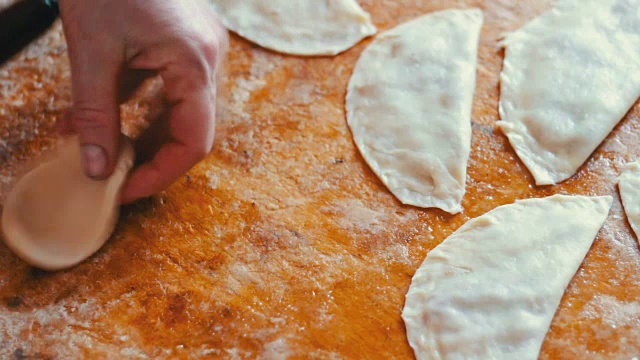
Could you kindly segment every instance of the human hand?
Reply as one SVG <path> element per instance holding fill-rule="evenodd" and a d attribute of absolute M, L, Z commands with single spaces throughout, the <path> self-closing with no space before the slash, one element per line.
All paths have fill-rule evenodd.
<path fill-rule="evenodd" d="M 120 137 L 120 118 L 119 103 L 126 95 L 123 86 L 133 81 L 141 82 L 142 78 L 133 74 L 158 74 L 163 81 L 169 108 L 165 121 L 154 123 L 143 137 L 155 144 L 150 159 L 134 169 L 123 190 L 122 202 L 127 203 L 162 191 L 207 155 L 213 144 L 215 121 L 216 76 L 228 42 L 227 34 L 208 4 L 200 0 L 60 0 L 59 6 L 68 47 L 72 74 L 73 104 L 68 116 L 59 124 L 63 132 L 78 134 L 81 142 L 86 175 L 93 178 L 103 179 L 111 175 L 118 157 Z"/>

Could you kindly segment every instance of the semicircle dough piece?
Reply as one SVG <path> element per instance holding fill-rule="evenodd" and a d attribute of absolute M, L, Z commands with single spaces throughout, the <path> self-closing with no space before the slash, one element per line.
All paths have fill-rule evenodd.
<path fill-rule="evenodd" d="M 637 238 L 640 237 L 640 159 L 626 165 L 624 170 L 617 180 L 621 198 L 626 216 Z"/>
<path fill-rule="evenodd" d="M 507 36 L 504 42 L 506 53 L 501 79 L 500 120 L 497 124 L 507 136 L 519 157 L 533 175 L 538 186 L 555 184 L 573 176 L 640 96 L 640 18 L 638 14 L 639 0 L 558 0 L 552 10 L 535 19 L 519 30 Z"/>
<path fill-rule="evenodd" d="M 309 0 L 210 0 L 215 11 L 220 15 L 225 26 L 241 36 L 266 48 L 283 53 L 306 56 L 321 55 L 335 55 L 352 47 L 363 39 L 377 32 L 369 16 L 358 4 L 355 0 L 331 0 L 327 1 Z"/>
<path fill-rule="evenodd" d="M 6 245 L 28 263 L 46 270 L 57 270 L 70 267 L 86 259 L 98 250 L 109 238 L 115 227 L 119 211 L 119 200 L 120 190 L 133 164 L 134 152 L 132 145 L 129 141 L 123 141 L 119 158 L 113 175 L 106 180 L 98 181 L 86 177 L 83 171 L 80 147 L 77 137 L 63 139 L 56 150 L 40 165 L 25 174 L 16 184 L 5 201 L 2 217 L 2 224 Z"/>
<path fill-rule="evenodd" d="M 378 36 L 361 55 L 350 80 L 346 99 L 347 117 L 355 142 L 365 160 L 390 191 L 403 203 L 425 208 L 436 207 L 451 213 L 461 212 L 461 202 L 465 192 L 466 169 L 471 145 L 471 111 L 476 78 L 477 50 L 483 15 L 479 9 L 464 10 L 449 10 L 432 13 L 405 23 Z"/>
<path fill-rule="evenodd" d="M 537 359 L 542 344 L 566 288 L 582 262 L 606 218 L 613 199 L 609 196 L 595 197 L 556 195 L 546 198 L 522 200 L 509 205 L 501 206 L 477 218 L 470 220 L 428 254 L 424 261 L 413 277 L 402 314 L 406 327 L 408 339 L 418 359 Z"/>

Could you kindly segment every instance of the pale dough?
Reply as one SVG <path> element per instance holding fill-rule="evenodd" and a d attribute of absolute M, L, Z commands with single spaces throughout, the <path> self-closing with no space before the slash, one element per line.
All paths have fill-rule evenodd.
<path fill-rule="evenodd" d="M 623 206 L 629 222 L 637 237 L 640 236 L 640 159 L 634 162 L 627 164 L 618 179 L 618 185 Z"/>
<path fill-rule="evenodd" d="M 572 176 L 626 113 L 640 95 L 640 0 L 558 0 L 552 10 L 532 21 L 523 28 L 505 37 L 506 56 L 501 77 L 500 127 L 507 136 L 518 155 L 533 175 L 538 185 L 556 184 Z"/>
<path fill-rule="evenodd" d="M 356 144 L 367 163 L 387 187 L 402 203 L 422 207 L 436 207 L 451 213 L 461 212 L 461 202 L 465 192 L 466 169 L 471 145 L 471 110 L 475 87 L 478 41 L 483 19 L 482 12 L 477 9 L 464 10 L 449 10 L 432 13 L 403 24 L 378 36 L 362 54 L 357 63 L 349 85 L 346 99 L 347 117 Z"/>
<path fill-rule="evenodd" d="M 32 265 L 48 270 L 56 270 L 73 266 L 95 253 L 105 242 L 113 232 L 118 216 L 120 190 L 133 164 L 134 152 L 130 142 L 124 141 L 115 171 L 111 177 L 102 181 L 92 180 L 84 175 L 81 160 L 80 146 L 77 137 L 64 139 L 55 152 L 40 165 L 25 174 L 14 187 L 5 201 L 2 217 L 2 224 L 6 244 L 19 256 Z"/>
<path fill-rule="evenodd" d="M 607 216 L 612 200 L 610 196 L 595 197 L 556 195 L 546 198 L 522 200 L 512 204 L 499 207 L 482 216 L 469 221 L 428 254 L 425 260 L 413 277 L 402 314 L 406 327 L 408 339 L 418 359 L 537 359 L 543 341 L 566 288 L 579 267 Z"/>
<path fill-rule="evenodd" d="M 371 21 L 369 14 L 362 9 L 355 0 L 210 0 L 216 12 L 220 15 L 225 26 L 243 37 L 264 47 L 280 52 L 298 55 L 335 55 L 350 48 L 366 37 L 375 34 L 377 30 Z"/>

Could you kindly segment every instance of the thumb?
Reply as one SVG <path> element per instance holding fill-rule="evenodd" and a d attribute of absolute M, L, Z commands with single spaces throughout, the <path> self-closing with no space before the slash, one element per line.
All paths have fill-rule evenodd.
<path fill-rule="evenodd" d="M 73 103 L 68 120 L 72 131 L 78 135 L 82 150 L 84 170 L 87 176 L 96 179 L 103 179 L 111 175 L 117 159 L 119 146 L 120 132 L 120 114 L 118 100 L 118 82 L 122 61 L 112 55 L 119 53 L 115 51 L 110 54 L 87 47 L 79 49 L 79 52 L 70 53 L 70 60 L 72 73 Z"/>

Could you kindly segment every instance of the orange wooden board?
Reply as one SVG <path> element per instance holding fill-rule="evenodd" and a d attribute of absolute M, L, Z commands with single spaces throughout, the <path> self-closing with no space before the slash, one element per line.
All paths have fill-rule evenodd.
<path fill-rule="evenodd" d="M 463 214 L 452 216 L 437 210 L 423 210 L 399 204 L 367 167 L 353 144 L 345 119 L 344 100 L 347 83 L 355 63 L 367 41 L 340 56 L 329 58 L 301 58 L 271 53 L 234 36 L 221 87 L 215 148 L 208 158 L 166 192 L 124 209 L 117 231 L 107 245 L 87 261 L 70 270 L 49 274 L 31 268 L 0 244 L 0 358 L 171 358 L 412 359 L 400 314 L 411 277 L 428 252 L 469 219 L 514 200 L 557 193 L 613 195 L 616 200 L 608 220 L 565 295 L 542 348 L 541 359 L 596 359 L 629 358 L 640 354 L 640 259 L 637 242 L 625 219 L 614 182 L 624 164 L 640 155 L 640 109 L 636 106 L 574 177 L 558 187 L 537 187 L 501 133 L 496 130 L 499 76 L 503 54 L 496 42 L 505 31 L 514 30 L 549 7 L 552 1 L 464 0 L 365 0 L 360 2 L 381 30 L 432 11 L 453 7 L 479 7 L 485 10 L 473 115 L 473 142 Z M 0 195 L 5 196 L 18 168 L 53 142 L 53 125 L 70 104 L 70 77 L 60 25 L 0 71 Z M 135 125 L 158 111 L 157 89 L 151 84 L 145 93 L 122 107 L 126 125 Z"/>

